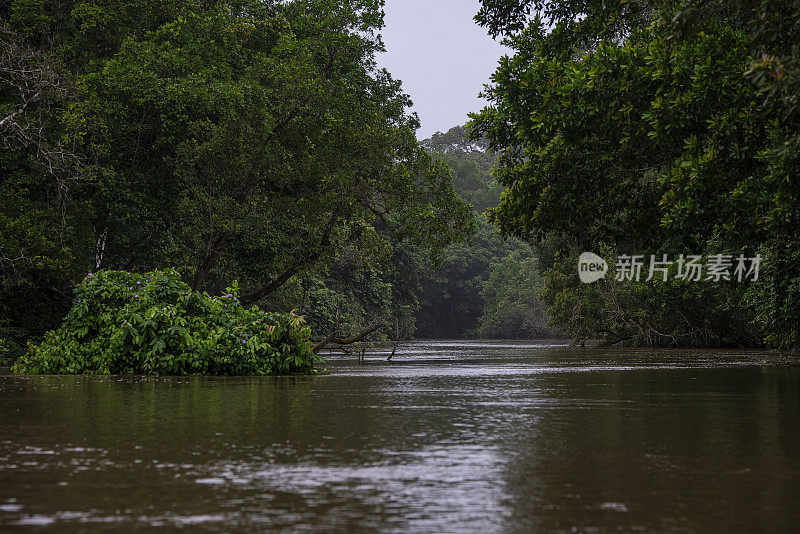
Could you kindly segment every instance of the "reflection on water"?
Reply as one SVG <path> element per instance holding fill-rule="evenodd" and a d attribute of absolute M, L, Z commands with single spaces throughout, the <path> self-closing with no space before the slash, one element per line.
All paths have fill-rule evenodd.
<path fill-rule="evenodd" d="M 330 377 L 229 378 L 31 377 L 0 376 L 0 525 L 5 531 L 36 526 L 43 530 L 128 531 L 183 527 L 191 531 L 269 530 L 421 532 L 479 530 L 487 532 L 656 530 L 797 532 L 800 528 L 800 367 L 779 362 L 770 354 L 727 351 L 614 351 L 502 342 L 418 342 L 399 349 L 392 362 L 376 351 L 362 365 L 351 359 L 329 359 Z"/>

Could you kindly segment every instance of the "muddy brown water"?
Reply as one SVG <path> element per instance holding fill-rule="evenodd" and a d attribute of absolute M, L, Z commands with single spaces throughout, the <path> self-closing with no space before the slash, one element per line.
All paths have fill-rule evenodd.
<path fill-rule="evenodd" d="M 307 532 L 800 532 L 800 368 L 795 361 L 763 352 L 581 349 L 548 342 L 421 341 L 403 345 L 390 363 L 383 351 L 368 353 L 364 364 L 348 356 L 329 358 L 330 376 L 278 378 L 19 377 L 0 370 L 0 531 L 128 532 L 183 529 L 188 532 L 274 531 Z"/>

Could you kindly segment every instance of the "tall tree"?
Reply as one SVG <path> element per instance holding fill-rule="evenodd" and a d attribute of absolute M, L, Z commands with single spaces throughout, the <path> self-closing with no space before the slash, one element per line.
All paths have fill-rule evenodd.
<path fill-rule="evenodd" d="M 87 270 L 177 267 L 196 289 L 222 289 L 231 278 L 239 278 L 246 303 L 257 303 L 316 262 L 330 259 L 359 229 L 386 224 L 435 250 L 470 231 L 468 207 L 456 197 L 448 170 L 428 156 L 415 140 L 416 117 L 406 112 L 410 102 L 397 80 L 376 65 L 375 54 L 381 50 L 382 2 L 377 0 L 325 0 L 157 1 L 13 0 L 2 7 L 4 30 L 35 63 L 47 66 L 59 82 L 45 106 L 41 97 L 32 106 L 7 78 L 0 79 L 4 125 L 51 123 L 51 127 L 23 153 L 3 152 L 2 166 L 11 180 L 2 183 L 5 204 L 24 190 L 32 205 L 9 211 L 8 227 L 31 229 L 27 220 L 40 212 L 43 225 L 59 221 L 59 253 L 65 274 L 52 286 L 68 296 L 69 278 Z M 68 147 L 80 163 L 80 180 L 53 204 L 64 177 L 41 167 L 38 155 L 46 146 Z M 39 289 L 37 278 L 56 280 L 33 260 L 18 280 Z M 9 259 L 18 257 L 22 239 L 3 236 L 0 248 Z M 49 71 L 43 71 L 41 86 L 51 84 Z M 41 257 L 49 256 L 42 248 L 28 244 Z M 5 315 L 25 313 L 20 306 Z M 4 261 L 3 277 L 12 272 Z"/>
<path fill-rule="evenodd" d="M 494 35 L 504 35 L 515 55 L 502 59 L 488 94 L 492 105 L 473 118 L 472 134 L 489 139 L 491 148 L 501 153 L 497 178 L 509 189 L 492 218 L 506 231 L 522 236 L 557 236 L 575 250 L 605 243 L 613 249 L 641 253 L 760 252 L 770 260 L 767 275 L 746 294 L 741 286 L 716 289 L 717 301 L 741 310 L 758 300 L 760 308 L 751 310 L 770 342 L 783 346 L 798 344 L 798 329 L 776 319 L 781 315 L 798 318 L 797 274 L 789 272 L 784 257 L 797 258 L 798 203 L 796 93 L 792 94 L 797 53 L 796 28 L 797 1 L 730 2 L 678 0 L 611 2 L 575 0 L 529 1 L 485 0 L 477 19 Z M 698 301 L 686 287 L 675 287 L 672 295 L 688 309 Z"/>

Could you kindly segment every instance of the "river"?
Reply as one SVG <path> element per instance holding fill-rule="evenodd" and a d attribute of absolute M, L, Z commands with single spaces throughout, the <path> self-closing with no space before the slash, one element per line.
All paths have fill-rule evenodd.
<path fill-rule="evenodd" d="M 800 369 L 796 361 L 764 352 L 573 348 L 553 343 L 421 341 L 403 345 L 389 363 L 384 352 L 367 353 L 364 364 L 349 356 L 328 359 L 329 376 L 240 378 L 62 377 L 19 377 L 0 370 L 0 530 L 9 531 L 131 532 L 183 528 L 187 531 L 396 532 L 667 531 L 686 532 L 800 532 Z"/>

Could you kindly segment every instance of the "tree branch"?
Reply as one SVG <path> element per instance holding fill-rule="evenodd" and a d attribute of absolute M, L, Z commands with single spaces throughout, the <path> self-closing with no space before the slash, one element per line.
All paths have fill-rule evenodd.
<path fill-rule="evenodd" d="M 332 343 L 338 345 L 348 345 L 356 343 L 362 340 L 383 326 L 385 324 L 379 322 L 372 325 L 358 335 L 348 338 L 337 338 L 335 332 L 314 345 L 313 350 L 314 352 L 318 352 L 327 345 Z"/>
<path fill-rule="evenodd" d="M 330 244 L 330 239 L 334 228 L 339 217 L 339 209 L 337 208 L 333 213 L 324 230 L 318 249 L 310 254 L 304 255 L 293 263 L 291 266 L 258 290 L 242 298 L 242 306 L 249 306 L 262 299 L 276 290 L 286 283 L 289 279 L 300 271 L 306 265 L 318 259 Z"/>

